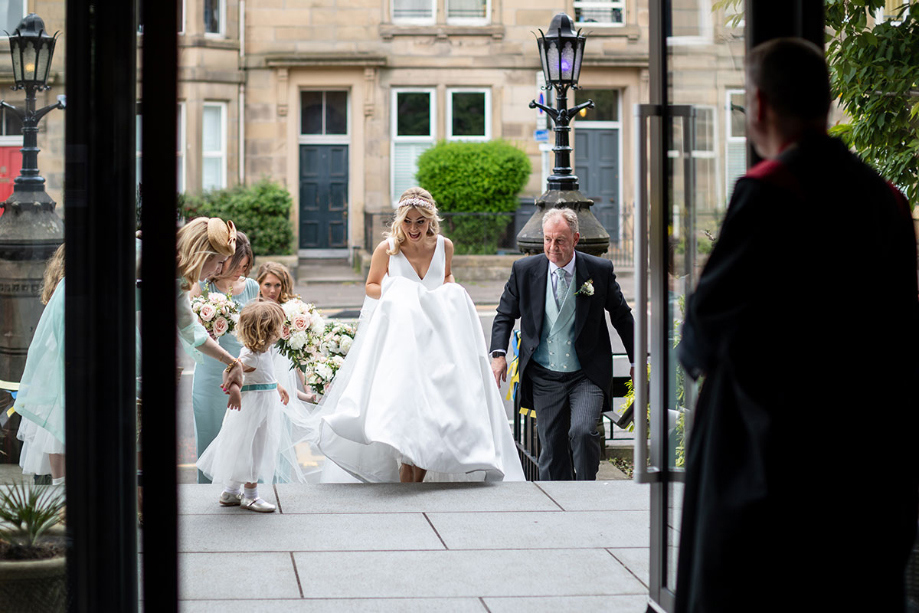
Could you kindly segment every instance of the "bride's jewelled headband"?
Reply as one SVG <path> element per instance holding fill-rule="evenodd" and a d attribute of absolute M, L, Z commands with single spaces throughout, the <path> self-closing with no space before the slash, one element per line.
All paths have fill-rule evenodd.
<path fill-rule="evenodd" d="M 421 198 L 417 197 L 412 197 L 400 201 L 398 207 L 411 206 L 424 208 L 430 210 L 436 210 L 433 204 Z"/>

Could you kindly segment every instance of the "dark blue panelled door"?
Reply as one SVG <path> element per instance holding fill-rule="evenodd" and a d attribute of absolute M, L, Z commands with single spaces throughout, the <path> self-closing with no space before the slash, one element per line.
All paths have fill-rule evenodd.
<path fill-rule="evenodd" d="M 575 171 L 579 179 L 580 191 L 594 202 L 592 211 L 609 234 L 611 243 L 618 242 L 620 234 L 620 198 L 619 129 L 585 128 L 576 129 L 575 138 Z"/>
<path fill-rule="evenodd" d="M 300 184 L 299 249 L 328 249 L 347 248 L 348 164 L 348 145 L 300 145 Z"/>

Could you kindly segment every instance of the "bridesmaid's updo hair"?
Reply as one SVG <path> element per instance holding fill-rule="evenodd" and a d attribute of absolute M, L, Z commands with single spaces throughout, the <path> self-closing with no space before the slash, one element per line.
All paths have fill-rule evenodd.
<path fill-rule="evenodd" d="M 213 281 L 220 278 L 230 278 L 243 260 L 248 257 L 248 263 L 246 268 L 243 272 L 243 277 L 248 277 L 254 263 L 254 257 L 251 245 L 246 235 L 242 232 L 237 231 L 236 236 L 236 245 L 234 254 L 227 259 L 223 266 L 219 275 L 213 275 L 206 280 Z M 235 282 L 236 277 L 232 278 Z"/>
<path fill-rule="evenodd" d="M 281 287 L 278 299 L 278 304 L 283 304 L 296 296 L 293 292 L 294 283 L 291 275 L 287 267 L 282 264 L 275 262 L 266 262 L 259 267 L 257 274 L 256 279 L 260 287 L 269 273 L 279 279 L 281 283 Z"/>
<path fill-rule="evenodd" d="M 420 187 L 412 187 L 405 191 L 400 197 L 390 231 L 384 234 L 384 238 L 394 237 L 395 248 L 386 252 L 391 256 L 399 253 L 401 245 L 406 239 L 402 225 L 408 213 L 414 210 L 430 221 L 427 233 L 428 236 L 436 236 L 440 231 L 439 223 L 441 220 L 437 214 L 436 202 L 428 191 Z"/>
<path fill-rule="evenodd" d="M 280 337 L 285 318 L 284 312 L 280 305 L 268 300 L 258 299 L 246 305 L 240 313 L 239 320 L 236 330 L 237 336 L 241 343 L 253 352 L 262 353 L 269 349 Z"/>
<path fill-rule="evenodd" d="M 181 289 L 188 290 L 196 284 L 200 278 L 200 274 L 206 260 L 213 255 L 221 255 L 228 257 L 234 254 L 236 244 L 237 232 L 232 221 L 224 221 L 218 218 L 199 217 L 188 222 L 177 232 L 177 255 L 176 266 L 179 277 L 182 281 Z"/>

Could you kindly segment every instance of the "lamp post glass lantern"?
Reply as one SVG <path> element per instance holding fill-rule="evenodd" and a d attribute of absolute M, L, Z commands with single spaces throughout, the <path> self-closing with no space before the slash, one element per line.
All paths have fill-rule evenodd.
<path fill-rule="evenodd" d="M 18 381 L 22 373 L 27 349 L 42 310 L 39 299 L 42 278 L 46 262 L 63 240 L 63 222 L 55 211 L 55 203 L 45 191 L 45 181 L 39 174 L 37 161 L 39 150 L 37 142 L 39 121 L 52 110 L 65 107 L 64 96 L 58 96 L 58 102 L 36 110 L 36 93 L 50 89 L 48 82 L 57 35 L 48 35 L 42 18 L 32 13 L 23 19 L 12 34 L 8 33 L 15 85 L 12 90 L 25 90 L 25 107 L 20 109 L 0 99 L 0 105 L 21 120 L 23 138 L 21 171 L 14 181 L 13 193 L 0 206 L 0 278 L 13 282 L 14 292 L 0 296 L 0 379 Z"/>
<path fill-rule="evenodd" d="M 570 109 L 567 108 L 567 93 L 569 89 L 577 89 L 585 49 L 586 37 L 574 29 L 572 20 L 567 14 L 559 13 L 554 16 L 546 33 L 540 32 L 537 43 L 547 90 L 556 89 L 556 104 L 553 108 L 535 101 L 530 101 L 529 108 L 540 108 L 554 121 L 555 144 L 552 150 L 555 154 L 555 164 L 552 175 L 548 177 L 547 191 L 535 201 L 537 210 L 517 236 L 518 248 L 525 253 L 536 253 L 542 251 L 542 218 L 547 207 L 565 207 L 573 209 L 578 215 L 581 238 L 578 244 L 578 250 L 597 255 L 605 253 L 609 245 L 609 235 L 589 209 L 593 203 L 579 192 L 578 179 L 571 168 L 570 123 L 582 110 L 595 107 L 593 101 L 589 100 Z"/>

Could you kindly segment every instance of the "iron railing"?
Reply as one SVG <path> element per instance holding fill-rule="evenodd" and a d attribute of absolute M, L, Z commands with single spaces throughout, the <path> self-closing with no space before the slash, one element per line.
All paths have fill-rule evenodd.
<path fill-rule="evenodd" d="M 540 451 L 540 443 L 538 437 L 537 421 L 535 412 L 532 408 L 523 407 L 514 411 L 513 430 L 514 438 L 525 477 L 527 481 L 534 481 L 539 480 L 538 469 L 538 459 Z M 627 391 L 626 382 L 630 380 L 628 376 L 613 376 L 612 399 L 625 397 Z M 601 416 L 599 426 L 603 426 L 602 421 L 605 416 Z M 601 444 L 605 444 L 606 437 L 604 436 Z M 615 356 L 624 354 L 613 354 Z"/>

